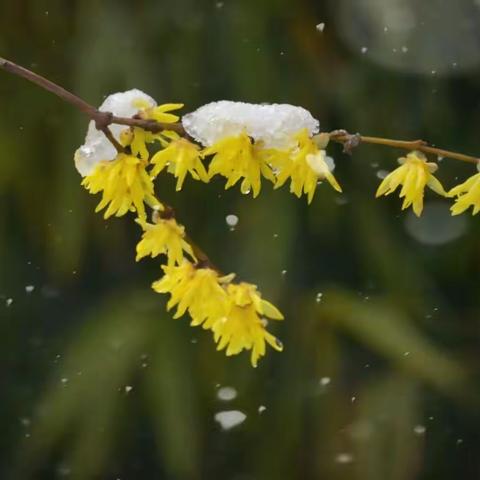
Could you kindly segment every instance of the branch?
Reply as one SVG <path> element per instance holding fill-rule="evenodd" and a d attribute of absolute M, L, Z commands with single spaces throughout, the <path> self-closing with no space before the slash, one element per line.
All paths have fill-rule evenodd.
<path fill-rule="evenodd" d="M 154 120 L 144 119 L 139 117 L 129 118 L 116 116 L 109 112 L 102 112 L 76 95 L 66 90 L 62 87 L 47 79 L 40 75 L 10 61 L 0 57 L 0 69 L 12 74 L 23 78 L 52 93 L 68 103 L 69 103 L 85 114 L 96 123 L 97 129 L 102 131 L 109 137 L 105 132 L 105 128 L 112 124 L 119 124 L 134 127 L 138 127 L 153 133 L 157 133 L 163 130 L 173 130 L 180 134 L 185 134 L 185 130 L 180 123 L 174 124 L 158 122 Z M 112 142 L 117 149 L 115 142 Z"/>
<path fill-rule="evenodd" d="M 329 134 L 330 140 L 344 145 L 344 150 L 349 154 L 352 148 L 356 147 L 361 143 L 387 146 L 393 148 L 403 149 L 412 151 L 414 150 L 429 154 L 435 155 L 439 157 L 449 158 L 465 162 L 477 164 L 480 162 L 480 158 L 475 157 L 434 147 L 422 140 L 406 141 L 396 140 L 378 137 L 364 136 L 357 134 L 351 134 L 342 130 L 336 130 Z"/>

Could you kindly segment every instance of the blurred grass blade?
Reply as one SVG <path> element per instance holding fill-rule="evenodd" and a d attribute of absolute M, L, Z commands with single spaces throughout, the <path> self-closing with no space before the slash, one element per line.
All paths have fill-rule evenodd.
<path fill-rule="evenodd" d="M 180 324 L 166 318 L 156 324 L 156 338 L 162 338 L 162 343 L 155 348 L 150 361 L 146 379 L 146 393 L 157 441 L 160 456 L 165 463 L 170 478 L 199 478 L 199 422 L 196 406 L 198 402 L 195 398 L 194 372 L 189 368 L 190 364 L 186 350 L 192 346 L 184 343 L 184 338 L 179 338 L 178 332 Z"/>
<path fill-rule="evenodd" d="M 322 314 L 339 327 L 365 345 L 395 363 L 397 367 L 408 372 L 440 390 L 453 396 L 461 396 L 465 391 L 467 376 L 465 368 L 429 340 L 402 311 L 394 308 L 385 303 L 373 301 L 366 302 L 347 292 L 331 291 L 324 296 L 328 299 L 322 310 Z"/>

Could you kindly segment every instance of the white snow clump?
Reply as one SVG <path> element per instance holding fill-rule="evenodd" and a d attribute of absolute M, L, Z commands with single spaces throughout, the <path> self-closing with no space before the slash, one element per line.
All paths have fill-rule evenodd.
<path fill-rule="evenodd" d="M 110 161 L 116 158 L 117 152 L 114 147 L 102 132 L 97 130 L 95 126 L 95 122 L 91 121 L 89 124 L 85 142 L 75 153 L 74 157 L 76 168 L 82 176 L 87 176 L 92 172 L 97 163 L 101 161 Z M 126 117 L 133 117 L 139 110 L 139 104 L 146 104 L 150 107 L 155 107 L 157 104 L 153 98 L 138 89 L 134 89 L 123 92 L 115 93 L 108 96 L 99 108 L 100 111 L 106 112 L 110 112 L 117 116 Z M 113 124 L 109 127 L 112 132 L 114 137 L 119 140 L 121 132 L 129 127 Z"/>
<path fill-rule="evenodd" d="M 209 146 L 226 137 L 238 135 L 244 132 L 256 141 L 263 141 L 265 148 L 289 148 L 292 143 L 292 135 L 303 129 L 307 129 L 311 136 L 319 132 L 319 122 L 304 108 L 287 104 L 253 104 L 241 102 L 225 101 L 219 101 L 206 104 L 193 112 L 183 116 L 182 123 L 187 133 L 204 146 Z"/>

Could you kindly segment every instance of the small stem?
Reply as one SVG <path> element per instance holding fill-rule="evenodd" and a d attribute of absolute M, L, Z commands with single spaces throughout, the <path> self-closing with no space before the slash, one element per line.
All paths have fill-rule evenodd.
<path fill-rule="evenodd" d="M 212 262 L 209 258 L 207 254 L 198 246 L 188 234 L 185 234 L 184 240 L 190 245 L 197 261 L 197 265 L 200 265 L 205 268 L 207 267 L 220 273 L 220 271 Z"/>
<path fill-rule="evenodd" d="M 114 146 L 118 153 L 125 153 L 125 149 L 115 138 L 112 132 L 108 126 L 107 126 L 100 128 L 100 129 L 113 146 Z"/>
<path fill-rule="evenodd" d="M 181 123 L 166 123 L 158 122 L 155 120 L 138 118 L 120 117 L 112 115 L 111 119 L 111 123 L 129 126 L 134 127 L 138 127 L 153 133 L 157 133 L 161 131 L 166 130 L 174 131 L 181 135 L 186 135 L 185 129 L 183 127 Z"/>
<path fill-rule="evenodd" d="M 188 234 L 184 232 L 184 239 L 190 246 L 197 261 L 197 265 L 202 265 L 203 269 L 207 267 L 217 271 L 219 273 L 221 273 L 219 269 L 215 266 L 208 256 Z M 157 223 L 161 219 L 167 220 L 170 219 L 176 219 L 176 214 L 174 209 L 170 206 L 164 203 L 163 202 L 164 210 L 154 210 L 152 213 L 152 222 Z"/>
<path fill-rule="evenodd" d="M 475 157 L 430 146 L 428 143 L 422 140 L 406 141 L 383 138 L 379 137 L 363 136 L 358 134 L 352 135 L 343 131 L 335 131 L 330 133 L 330 138 L 331 140 L 345 145 L 350 142 L 353 137 L 361 143 L 380 145 L 401 149 L 410 150 L 415 150 L 441 157 L 449 158 L 476 164 L 480 161 L 480 158 Z"/>

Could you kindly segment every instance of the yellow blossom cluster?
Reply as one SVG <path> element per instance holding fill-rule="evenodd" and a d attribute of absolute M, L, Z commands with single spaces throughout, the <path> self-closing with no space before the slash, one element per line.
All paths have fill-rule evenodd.
<path fill-rule="evenodd" d="M 444 197 L 456 197 L 455 202 L 451 207 L 452 216 L 460 214 L 473 206 L 473 216 L 480 211 L 480 173 L 474 175 L 466 181 L 447 192 L 437 178 L 433 175 L 438 169 L 438 164 L 428 162 L 424 154 L 418 151 L 414 151 L 399 159 L 401 166 L 390 173 L 384 178 L 377 190 L 376 197 L 393 193 L 397 188 L 401 186 L 400 195 L 403 199 L 402 210 L 411 206 L 416 216 L 420 216 L 423 210 L 424 191 L 427 186 L 436 193 Z"/>
<path fill-rule="evenodd" d="M 267 343 L 280 352 L 283 348 L 280 342 L 266 330 L 267 319 L 281 320 L 283 316 L 276 307 L 262 298 L 255 285 L 243 282 L 235 284 L 234 275 L 222 276 L 214 269 L 198 259 L 182 225 L 176 222 L 171 208 L 163 205 L 156 197 L 154 191 L 154 179 L 164 171 L 172 174 L 177 180 L 176 190 L 181 190 L 188 173 L 196 180 L 208 182 L 213 175 L 220 174 L 228 178 L 226 189 L 243 177 L 241 189 L 245 193 L 252 188 L 256 196 L 260 189 L 260 176 L 264 176 L 275 182 L 273 171 L 247 135 L 230 137 L 207 149 L 203 149 L 197 144 L 173 131 L 164 130 L 159 133 L 152 133 L 135 126 L 120 132 L 120 143 L 126 151 L 118 153 L 114 160 L 100 161 L 82 183 L 90 193 L 102 193 L 102 199 L 96 210 L 106 209 L 104 217 L 121 216 L 129 212 L 136 212 L 137 220 L 143 231 L 142 236 L 136 247 L 136 261 L 148 256 L 153 258 L 162 255 L 167 259 L 163 268 L 164 276 L 151 286 L 156 292 L 171 294 L 167 306 L 168 310 L 176 307 L 175 319 L 189 313 L 192 326 L 199 326 L 212 331 L 218 350 L 225 350 L 227 357 L 249 349 L 252 366 L 257 366 L 258 359 L 265 354 Z M 178 104 L 170 104 L 153 107 L 139 103 L 139 117 L 167 124 L 178 121 L 178 117 L 170 112 L 182 106 Z M 152 223 L 147 221 L 146 204 L 153 209 Z M 160 149 L 151 156 L 149 144 L 159 144 Z M 208 171 L 203 162 L 205 157 L 213 155 Z"/>
<path fill-rule="evenodd" d="M 242 178 L 241 187 L 242 194 L 252 191 L 254 198 L 260 193 L 262 176 L 273 183 L 275 188 L 279 188 L 290 179 L 290 191 L 299 197 L 305 192 L 309 203 L 312 201 L 318 182 L 325 179 L 340 193 L 341 189 L 326 162 L 325 150 L 321 150 L 305 128 L 293 135 L 291 147 L 286 149 L 264 148 L 261 141 L 256 144 L 245 132 L 237 136 L 223 138 L 202 152 L 204 156 L 213 155 L 209 170 L 209 177 L 219 174 L 227 178 L 226 189 L 234 185 Z"/>
<path fill-rule="evenodd" d="M 122 131 L 119 139 L 126 153 L 119 153 L 113 161 L 100 161 L 91 173 L 84 178 L 83 184 L 91 194 L 102 192 L 103 196 L 97 210 L 107 207 L 105 219 L 112 215 L 121 216 L 130 211 L 136 210 L 140 218 L 145 218 L 144 202 L 153 207 L 161 205 L 153 195 L 153 181 L 164 170 L 176 177 L 177 181 L 176 190 L 181 190 L 188 173 L 196 180 L 207 182 L 217 174 L 227 178 L 225 189 L 229 188 L 241 180 L 241 190 L 243 194 L 252 191 L 255 198 L 260 192 L 262 176 L 272 182 L 275 188 L 279 188 L 290 179 L 290 191 L 298 197 L 305 193 L 310 204 L 319 181 L 326 179 L 337 192 L 342 191 L 327 163 L 325 150 L 319 148 L 313 138 L 309 136 L 306 129 L 300 131 L 292 137 L 292 147 L 284 149 L 263 148 L 262 142 L 255 143 L 245 133 L 224 138 L 209 147 L 203 149 L 197 144 L 173 131 L 166 130 L 156 134 L 135 127 Z M 158 120 L 165 124 L 178 121 L 178 116 L 168 113 L 169 109 L 179 108 L 181 104 L 168 104 L 142 111 L 145 118 Z M 157 142 L 161 148 L 150 157 L 148 145 Z M 204 164 L 205 157 L 212 157 L 208 169 Z"/>
<path fill-rule="evenodd" d="M 235 355 L 244 350 L 251 350 L 250 360 L 253 366 L 257 366 L 258 359 L 265 354 L 267 343 L 280 352 L 283 348 L 282 344 L 265 327 L 267 319 L 282 320 L 283 316 L 275 306 L 262 298 L 255 285 L 244 283 L 233 283 L 233 275 L 221 277 L 216 271 L 209 267 L 196 266 L 187 261 L 177 265 L 169 265 L 163 266 L 164 276 L 153 284 L 153 288 L 157 293 L 170 293 L 170 299 L 167 305 L 168 310 L 176 307 L 174 318 L 179 318 L 188 312 L 191 318 L 191 326 L 201 326 L 212 331 L 218 350 L 225 350 L 227 356 Z"/>

